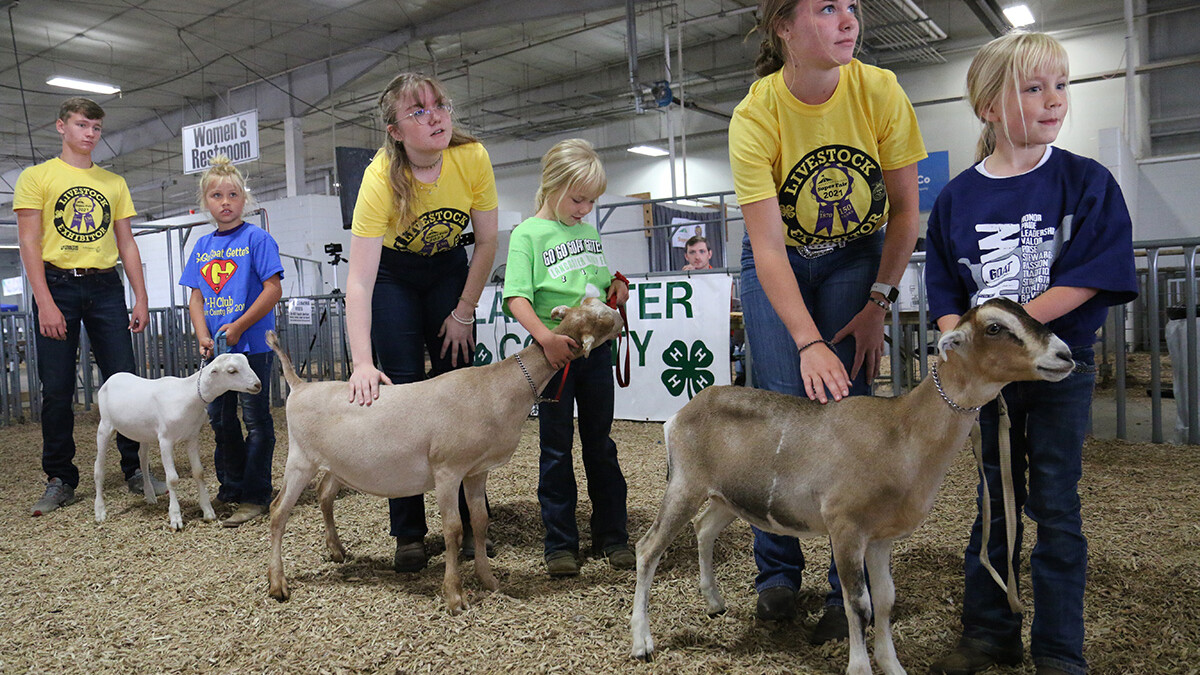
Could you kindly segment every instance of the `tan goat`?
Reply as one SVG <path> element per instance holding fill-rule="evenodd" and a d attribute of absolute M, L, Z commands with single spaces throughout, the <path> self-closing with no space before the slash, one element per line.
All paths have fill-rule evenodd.
<path fill-rule="evenodd" d="M 647 616 L 650 586 L 659 560 L 676 534 L 708 498 L 707 508 L 694 520 L 699 552 L 700 584 L 710 616 L 726 609 L 713 575 L 712 554 L 716 536 L 737 517 L 772 533 L 804 537 L 828 535 L 841 578 L 850 639 L 848 674 L 871 674 L 864 629 L 875 612 L 875 660 L 885 674 L 905 673 L 896 656 L 889 624 L 895 591 L 890 570 L 891 543 L 912 533 L 926 517 L 954 455 L 963 448 L 975 419 L 977 408 L 995 398 L 1006 383 L 1023 380 L 1060 381 L 1075 367 L 1067 345 L 1013 302 L 997 298 L 966 312 L 957 327 L 940 338 L 933 373 L 911 392 L 897 398 L 853 397 L 826 406 L 794 396 L 738 387 L 706 388 L 664 425 L 670 474 L 658 517 L 637 546 L 637 580 L 631 624 L 633 657 L 649 659 L 654 649 Z M 870 593 L 863 577 L 864 561 L 870 577 Z"/>
<path fill-rule="evenodd" d="M 436 490 L 447 551 L 443 591 L 451 613 L 466 609 L 457 560 L 463 532 L 457 496 L 460 483 L 464 487 L 477 551 L 484 552 L 487 521 L 484 491 L 488 471 L 507 463 L 518 446 L 523 425 L 538 395 L 555 373 L 536 342 L 509 359 L 487 366 L 459 369 L 426 381 L 381 387 L 379 398 L 369 407 L 348 402 L 345 382 L 303 383 L 272 332 L 267 341 L 280 357 L 282 369 L 292 390 L 286 404 L 289 446 L 282 488 L 271 506 L 269 572 L 269 595 L 283 602 L 289 597 L 281 555 L 282 539 L 289 514 L 303 489 L 320 469 L 327 472 L 317 491 L 326 526 L 326 544 L 335 562 L 346 559 L 333 519 L 334 496 L 342 485 L 370 494 L 392 498 L 423 494 L 432 489 Z M 616 336 L 623 326 L 619 313 L 593 297 L 576 307 L 559 306 L 553 315 L 563 320 L 554 332 L 571 336 L 580 346 L 572 357 L 590 354 L 591 348 Z M 499 588 L 486 555 L 475 555 L 475 572 L 487 590 Z"/>

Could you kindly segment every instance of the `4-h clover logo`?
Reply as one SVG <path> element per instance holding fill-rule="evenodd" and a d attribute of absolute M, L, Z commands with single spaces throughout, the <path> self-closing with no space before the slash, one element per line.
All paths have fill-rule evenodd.
<path fill-rule="evenodd" d="M 672 396 L 679 396 L 686 390 L 689 401 L 701 390 L 715 383 L 715 378 L 711 371 L 705 369 L 714 362 L 714 355 L 703 342 L 698 340 L 693 342 L 690 351 L 682 340 L 674 340 L 663 353 L 663 361 L 667 368 L 662 374 L 661 379 Z"/>
<path fill-rule="evenodd" d="M 473 361 L 473 366 L 481 366 L 490 364 L 493 360 L 493 355 L 487 347 L 482 343 L 477 343 Z"/>

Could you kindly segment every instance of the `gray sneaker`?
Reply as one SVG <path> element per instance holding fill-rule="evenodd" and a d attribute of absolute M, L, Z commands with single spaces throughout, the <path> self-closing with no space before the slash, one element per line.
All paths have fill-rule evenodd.
<path fill-rule="evenodd" d="M 41 498 L 33 507 L 31 511 L 31 516 L 38 516 L 43 515 L 74 502 L 75 498 L 73 488 L 65 484 L 58 478 L 53 478 L 48 481 L 44 494 Z"/>
<path fill-rule="evenodd" d="M 132 494 L 139 495 L 144 495 L 143 478 L 142 470 L 138 469 L 126 481 L 128 489 Z M 150 479 L 152 487 L 156 496 L 160 496 L 168 493 L 168 487 L 166 483 L 158 479 L 151 473 Z"/>

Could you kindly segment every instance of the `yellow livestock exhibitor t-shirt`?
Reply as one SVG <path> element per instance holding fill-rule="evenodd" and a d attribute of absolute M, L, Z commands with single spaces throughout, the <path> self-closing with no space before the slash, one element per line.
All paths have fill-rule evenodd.
<path fill-rule="evenodd" d="M 61 268 L 109 268 L 117 265 L 118 251 L 113 225 L 115 221 L 135 216 L 136 212 L 125 179 L 94 164 L 88 169 L 75 168 L 57 157 L 24 170 L 18 178 L 14 191 L 13 209 L 36 209 L 42 212 L 42 259 Z"/>
<path fill-rule="evenodd" d="M 448 148 L 443 153 L 441 172 L 434 184 L 416 183 L 415 204 L 410 214 L 395 213 L 392 192 L 388 180 L 387 154 L 380 150 L 365 171 L 355 207 L 352 222 L 352 233 L 366 238 L 383 237 L 383 245 L 392 249 L 430 256 L 447 251 L 455 246 L 461 233 L 470 225 L 470 210 L 488 211 L 497 208 L 498 200 L 493 170 L 487 150 L 479 143 L 469 143 Z"/>
<path fill-rule="evenodd" d="M 820 105 L 808 105 L 795 98 L 787 88 L 780 70 L 755 82 L 735 111 L 729 127 L 729 151 L 737 198 L 742 205 L 777 196 L 788 245 L 817 245 L 856 239 L 874 233 L 885 225 L 889 207 L 882 171 L 903 168 L 927 156 L 912 105 L 891 72 L 853 60 L 841 69 L 839 84 L 830 99 Z"/>

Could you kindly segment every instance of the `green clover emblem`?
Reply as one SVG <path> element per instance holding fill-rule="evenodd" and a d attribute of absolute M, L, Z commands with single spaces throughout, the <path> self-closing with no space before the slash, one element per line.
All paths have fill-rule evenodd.
<path fill-rule="evenodd" d="M 662 354 L 664 364 L 668 367 L 662 374 L 661 379 L 672 396 L 679 396 L 686 390 L 689 401 L 701 390 L 715 383 L 715 376 L 706 368 L 714 363 L 714 355 L 702 341 L 693 342 L 690 351 L 682 340 L 674 340 Z"/>
<path fill-rule="evenodd" d="M 481 366 L 490 364 L 493 360 L 493 355 L 483 343 L 477 343 L 473 363 L 474 366 Z"/>

